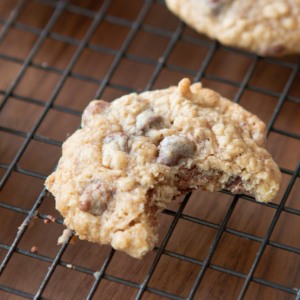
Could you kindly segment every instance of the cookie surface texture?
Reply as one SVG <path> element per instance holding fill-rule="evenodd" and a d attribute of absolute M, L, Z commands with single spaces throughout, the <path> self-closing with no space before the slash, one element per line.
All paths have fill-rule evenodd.
<path fill-rule="evenodd" d="M 279 169 L 265 148 L 265 124 L 254 115 L 209 89 L 203 88 L 200 83 L 191 84 L 188 79 L 182 79 L 178 85 L 166 89 L 126 95 L 110 103 L 100 100 L 93 100 L 85 110 L 82 117 L 82 129 L 77 130 L 63 145 L 62 155 L 56 171 L 47 178 L 46 186 L 56 199 L 56 207 L 65 218 L 65 224 L 76 232 L 80 238 L 103 244 L 110 244 L 116 249 L 124 251 L 134 257 L 139 258 L 152 249 L 157 241 L 157 214 L 173 199 L 194 189 L 201 188 L 208 191 L 229 190 L 235 193 L 247 193 L 254 196 L 258 201 L 268 202 L 274 198 L 278 190 L 281 177 Z"/>
<path fill-rule="evenodd" d="M 207 35 L 211 38 L 216 39 L 223 44 L 243 48 L 264 56 L 278 56 L 295 53 L 300 53 L 300 0 L 255 0 L 251 1 L 239 0 L 165 0 L 169 9 L 186 23 L 199 32 Z"/>

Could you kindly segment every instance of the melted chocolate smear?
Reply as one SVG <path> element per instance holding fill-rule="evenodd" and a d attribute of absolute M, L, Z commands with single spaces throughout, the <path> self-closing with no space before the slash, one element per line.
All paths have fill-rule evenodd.
<path fill-rule="evenodd" d="M 236 176 L 238 177 L 233 177 L 226 185 L 226 189 L 227 189 L 233 193 L 236 194 L 245 193 L 247 192 L 242 183 L 242 180 L 240 176 Z"/>

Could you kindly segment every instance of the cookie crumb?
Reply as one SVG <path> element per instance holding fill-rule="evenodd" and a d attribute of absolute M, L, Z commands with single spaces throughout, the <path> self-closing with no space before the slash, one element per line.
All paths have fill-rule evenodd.
<path fill-rule="evenodd" d="M 26 217 L 18 228 L 18 233 L 24 229 L 25 226 L 26 228 L 26 222 L 27 218 Z"/>
<path fill-rule="evenodd" d="M 27 217 L 26 217 L 18 228 L 18 233 L 22 231 L 26 226 L 27 225 L 29 229 L 30 228 L 34 225 L 35 220 L 39 217 L 37 217 L 38 211 L 35 211 L 32 216 L 29 222 L 28 221 L 28 225 L 27 222 Z"/>
<path fill-rule="evenodd" d="M 66 230 L 65 228 L 62 234 L 58 239 L 57 241 L 57 245 L 61 245 L 67 242 L 70 234 L 71 232 L 71 230 L 67 228 Z"/>
<path fill-rule="evenodd" d="M 48 220 L 52 222 L 55 222 L 56 220 L 57 219 L 50 215 L 47 215 Z"/>
<path fill-rule="evenodd" d="M 100 271 L 96 272 L 94 272 L 93 275 L 95 279 L 99 279 L 100 275 Z"/>
<path fill-rule="evenodd" d="M 30 250 L 31 253 L 38 253 L 38 247 L 36 246 L 32 246 Z"/>

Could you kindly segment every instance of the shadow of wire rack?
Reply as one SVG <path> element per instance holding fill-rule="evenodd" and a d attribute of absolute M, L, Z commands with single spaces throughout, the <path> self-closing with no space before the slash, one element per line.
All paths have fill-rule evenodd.
<path fill-rule="evenodd" d="M 300 299 L 300 188 L 299 169 L 300 147 L 300 57 L 292 56 L 282 59 L 262 58 L 247 52 L 223 46 L 188 28 L 167 10 L 163 1 L 134 0 L 96 1 L 75 1 L 36 0 L 20 1 L 2 0 L 0 6 L 0 169 L 1 183 L 0 206 L 0 258 L 1 262 L 0 299 L 249 299 Z M 54 209 L 54 199 L 43 188 L 44 179 L 54 168 L 60 155 L 62 141 L 79 126 L 81 112 L 91 99 L 100 97 L 110 101 L 125 93 L 160 88 L 175 84 L 183 77 L 201 80 L 205 86 L 213 88 L 257 115 L 266 122 L 268 130 L 267 147 L 281 167 L 283 182 L 278 196 L 271 204 L 261 204 L 246 196 L 234 196 L 226 192 L 212 193 L 198 191 L 177 200 L 160 215 L 160 239 L 157 247 L 142 260 L 135 260 L 106 246 L 100 246 L 83 241 L 72 242 L 71 236 L 67 243 L 57 246 L 56 241 L 63 231 L 62 218 Z M 47 222 L 48 215 L 55 217 L 55 222 Z M 37 253 L 30 252 L 33 245 L 39 249 Z"/>

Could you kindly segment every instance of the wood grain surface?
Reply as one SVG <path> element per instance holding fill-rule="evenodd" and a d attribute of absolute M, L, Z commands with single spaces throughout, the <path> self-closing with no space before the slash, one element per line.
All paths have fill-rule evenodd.
<path fill-rule="evenodd" d="M 60 144 L 80 125 L 80 114 L 89 101 L 93 99 L 101 83 L 118 57 L 118 52 L 132 31 L 134 25 L 146 2 L 141 0 L 128 1 L 116 0 L 109 6 L 104 19 L 97 27 L 56 96 L 53 103 L 4 186 L 0 195 L 0 261 L 4 258 L 26 216 L 25 211 L 30 211 L 43 189 L 44 177 L 52 172 L 61 154 Z M 43 112 L 65 70 L 93 21 L 92 17 L 80 14 L 74 7 L 80 7 L 96 13 L 105 1 L 70 1 L 70 9 L 65 9 L 37 51 L 17 86 L 10 95 L 0 114 L 0 177 L 3 175 Z M 163 291 L 183 298 L 187 297 L 233 202 L 233 197 L 227 194 L 198 191 L 192 194 L 180 218 L 148 283 L 148 289 L 141 298 L 149 300 L 168 299 L 153 293 L 153 289 Z M 259 249 L 276 213 L 276 206 L 265 206 L 243 198 L 239 198 L 219 241 L 202 280 L 193 299 L 237 299 Z M 296 295 L 286 290 L 300 288 L 300 180 L 298 176 L 286 201 L 286 207 L 296 210 L 296 214 L 286 211 L 281 214 L 254 274 L 255 281 L 251 282 L 243 299 L 295 299 Z M 163 3 L 154 1 L 150 6 L 142 23 L 120 59 L 100 97 L 108 101 L 132 91 L 143 91 L 147 86 L 179 25 L 179 20 L 168 11 Z M 53 196 L 46 194 L 38 208 L 38 217 L 34 218 L 17 245 L 17 250 L 13 253 L 0 278 L 0 299 L 25 299 L 12 293 L 13 290 L 19 290 L 29 297 L 37 292 L 60 248 L 56 243 L 64 228 L 59 222 L 44 223 L 43 216 L 50 215 L 62 220 L 55 208 Z M 292 68 L 279 64 L 280 60 L 258 58 L 246 89 L 241 95 L 240 104 L 257 115 L 268 125 L 276 109 L 281 108 L 273 125 L 277 129 L 300 135 L 300 75 L 299 71 L 288 94 L 299 101 L 285 101 L 282 107 L 278 107 L 279 100 L 292 73 Z M 27 0 L 14 24 L 10 27 L 0 43 L 0 103 L 17 76 L 24 62 L 38 41 L 39 36 L 54 12 L 56 1 L 35 1 Z M 78 240 L 73 244 L 68 245 L 41 296 L 47 299 L 85 299 L 95 281 L 93 273 L 99 271 L 111 250 L 109 246 L 101 246 Z M 162 88 L 175 84 L 183 77 L 194 78 L 202 66 L 214 42 L 184 26 L 183 32 L 168 55 L 151 88 Z M 157 254 L 156 250 L 148 254 L 141 260 L 136 260 L 122 253 L 115 252 L 92 299 L 134 299 L 138 292 L 138 286 L 144 282 Z M 204 73 L 203 84 L 234 100 L 241 84 L 256 58 L 219 47 L 215 52 Z M 272 131 L 268 136 L 267 148 L 281 167 L 293 172 L 297 167 L 300 157 L 300 139 Z M 159 215 L 160 233 L 158 248 L 163 241 L 183 200 L 179 199 L 170 205 L 168 212 Z M 19 1 L 13 0 L 0 0 L 0 31 Z M 283 177 L 280 193 L 273 203 L 278 206 L 293 176 L 287 173 Z M 296 253 L 275 247 L 274 242 L 296 248 Z M 291 65 L 299 63 L 299 55 L 282 59 Z M 38 258 L 30 255 L 31 246 L 38 246 Z M 278 284 L 283 288 L 272 288 L 271 283 Z M 244 232 L 244 237 L 237 236 L 235 232 Z M 36 176 L 29 176 L 26 171 L 33 171 Z M 8 209 L 4 204 L 9 204 L 17 209 Z M 5 291 L 2 287 L 9 287 L 12 291 Z M 243 276 L 235 276 L 237 271 Z M 186 260 L 177 256 L 184 255 Z"/>

